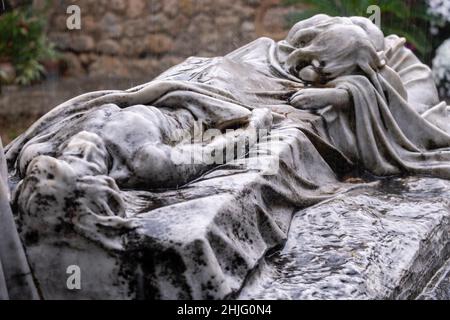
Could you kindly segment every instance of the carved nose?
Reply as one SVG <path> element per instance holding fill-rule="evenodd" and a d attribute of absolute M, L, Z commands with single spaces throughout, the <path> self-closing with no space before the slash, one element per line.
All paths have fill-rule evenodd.
<path fill-rule="evenodd" d="M 314 83 L 318 81 L 320 77 L 319 75 L 312 66 L 308 66 L 304 68 L 299 72 L 299 78 L 303 80 L 303 81 L 310 82 Z"/>
<path fill-rule="evenodd" d="M 298 76 L 300 74 L 301 70 L 310 65 L 310 62 L 305 60 L 301 60 L 297 62 L 293 68 L 291 68 L 291 73 L 292 73 Z"/>

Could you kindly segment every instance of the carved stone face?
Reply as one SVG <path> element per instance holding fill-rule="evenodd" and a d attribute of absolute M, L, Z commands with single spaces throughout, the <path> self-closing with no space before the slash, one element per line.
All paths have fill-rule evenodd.
<path fill-rule="evenodd" d="M 351 19 L 345 18 L 325 18 L 317 19 L 295 26 L 286 40 L 295 49 L 289 56 L 286 62 L 288 68 L 290 72 L 298 76 L 304 81 L 317 84 L 324 84 L 340 76 L 352 74 L 360 72 L 369 73 L 376 70 L 384 64 L 377 53 L 377 47 L 381 47 L 384 43 L 379 41 L 379 35 L 375 35 L 372 29 L 364 28 L 359 18 L 358 24 L 353 23 Z M 370 28 L 376 28 L 374 25 Z"/>

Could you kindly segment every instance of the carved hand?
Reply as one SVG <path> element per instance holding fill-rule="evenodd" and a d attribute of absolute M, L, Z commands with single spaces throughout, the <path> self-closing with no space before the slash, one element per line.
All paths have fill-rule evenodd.
<path fill-rule="evenodd" d="M 300 90 L 291 97 L 289 102 L 293 107 L 305 110 L 314 110 L 326 107 L 330 105 L 337 107 L 344 107 L 348 106 L 351 102 L 350 96 L 348 92 L 344 89 L 332 88 L 309 88 Z"/>

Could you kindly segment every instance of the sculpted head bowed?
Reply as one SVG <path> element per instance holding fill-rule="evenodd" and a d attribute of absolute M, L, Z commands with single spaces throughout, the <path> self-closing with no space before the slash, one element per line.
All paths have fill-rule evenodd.
<path fill-rule="evenodd" d="M 384 66 L 385 62 L 383 58 L 384 42 L 384 35 L 370 20 L 360 17 L 345 18 L 339 17 L 330 17 L 326 15 L 318 15 L 309 19 L 299 22 L 290 31 L 285 41 L 285 45 L 291 49 L 286 61 L 286 67 L 292 74 L 296 75 L 306 82 L 317 83 L 326 83 L 340 76 L 351 74 L 361 71 L 371 77 L 376 73 L 379 68 Z"/>

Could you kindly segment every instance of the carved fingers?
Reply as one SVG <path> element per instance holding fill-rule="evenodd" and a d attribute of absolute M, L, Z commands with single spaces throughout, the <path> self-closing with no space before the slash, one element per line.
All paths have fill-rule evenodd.
<path fill-rule="evenodd" d="M 82 202 L 83 207 L 100 216 L 114 216 L 125 217 L 125 206 L 121 196 L 120 191 L 113 179 L 107 176 L 85 176 L 77 179 L 77 189 L 80 195 L 79 202 Z"/>
<path fill-rule="evenodd" d="M 301 90 L 292 96 L 290 100 L 290 104 L 296 108 L 310 110 L 319 109 L 325 107 L 329 104 L 330 97 L 329 96 L 330 93 L 323 89 L 312 88 L 310 89 L 305 89 Z"/>
<path fill-rule="evenodd" d="M 290 99 L 289 102 L 292 106 L 299 109 L 308 110 L 314 110 L 324 108 L 328 106 L 334 106 L 339 107 L 347 105 L 350 103 L 350 98 L 348 94 L 345 90 L 333 88 L 306 88 L 308 89 L 303 89 L 294 94 Z"/>

